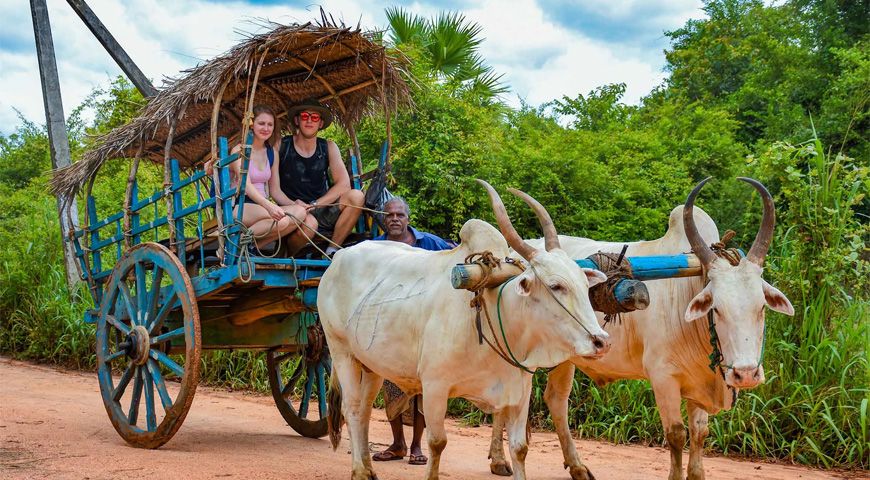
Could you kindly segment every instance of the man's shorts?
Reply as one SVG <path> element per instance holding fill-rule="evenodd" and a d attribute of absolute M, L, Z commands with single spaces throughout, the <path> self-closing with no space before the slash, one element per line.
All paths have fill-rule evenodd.
<path fill-rule="evenodd" d="M 318 208 L 314 208 L 311 213 L 318 222 L 318 231 L 327 236 L 331 236 L 332 232 L 333 232 L 341 212 L 340 207 L 336 205 L 332 206 Z"/>

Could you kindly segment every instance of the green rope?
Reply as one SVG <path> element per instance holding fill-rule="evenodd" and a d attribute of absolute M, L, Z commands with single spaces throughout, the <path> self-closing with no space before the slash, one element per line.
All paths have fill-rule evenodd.
<path fill-rule="evenodd" d="M 506 285 L 516 277 L 513 277 L 506 281 L 500 286 L 497 299 L 497 314 L 499 325 L 504 342 L 511 359 L 515 364 L 519 368 L 530 374 L 534 374 L 535 372 L 529 369 L 520 362 L 514 355 L 511 350 L 506 336 L 500 311 L 500 302 L 503 290 Z"/>
<path fill-rule="evenodd" d="M 308 337 L 308 329 L 317 323 L 317 318 L 315 312 L 303 311 L 300 315 L 298 325 L 297 336 L 297 343 L 303 345 L 307 345 L 309 340 Z"/>

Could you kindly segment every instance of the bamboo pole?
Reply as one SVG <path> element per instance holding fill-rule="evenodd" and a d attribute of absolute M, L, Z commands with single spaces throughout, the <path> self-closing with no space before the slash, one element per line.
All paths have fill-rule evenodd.
<path fill-rule="evenodd" d="M 30 0 L 31 9 L 43 97 L 50 143 L 50 151 L 53 169 L 57 169 L 70 165 L 70 153 L 67 135 L 51 28 L 45 0 Z M 57 199 L 58 214 L 62 239 L 67 283 L 70 290 L 74 289 L 80 278 L 80 273 L 75 258 L 75 252 L 71 241 L 73 233 L 78 227 L 78 214 L 76 198 L 59 195 Z"/>

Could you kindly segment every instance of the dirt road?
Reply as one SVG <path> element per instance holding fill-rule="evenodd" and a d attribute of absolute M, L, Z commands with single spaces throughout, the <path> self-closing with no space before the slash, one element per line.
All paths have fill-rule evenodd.
<path fill-rule="evenodd" d="M 175 438 L 159 450 L 143 450 L 129 447 L 114 431 L 103 407 L 95 374 L 63 371 L 0 358 L 0 478 L 105 479 L 172 478 L 344 479 L 350 476 L 350 458 L 346 436 L 337 452 L 333 452 L 326 439 L 314 440 L 298 436 L 283 422 L 271 398 L 201 387 L 197 391 L 190 414 Z M 582 441 L 578 444 L 591 470 L 601 479 L 665 479 L 669 460 L 665 449 L 634 446 L 618 446 L 592 441 Z M 487 450 L 490 428 L 464 428 L 451 421 L 448 426 L 448 444 L 442 463 L 442 477 L 450 479 L 495 480 L 488 470 Z M 705 459 L 707 479 L 822 479 L 841 478 L 845 475 L 790 466 L 747 462 L 715 457 Z M 527 462 L 529 478 L 567 480 L 555 433 L 534 433 Z M 422 478 L 425 468 L 398 461 L 374 464 L 382 480 Z M 374 448 L 381 449 L 390 437 L 383 411 L 376 410 L 370 430 Z"/>

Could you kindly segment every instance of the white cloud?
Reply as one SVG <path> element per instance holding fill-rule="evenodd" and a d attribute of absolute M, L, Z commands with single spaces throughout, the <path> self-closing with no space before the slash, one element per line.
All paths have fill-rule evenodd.
<path fill-rule="evenodd" d="M 627 46 L 604 43 L 548 20 L 536 0 L 515 0 L 507 9 L 505 3 L 497 0 L 475 0 L 467 3 L 463 13 L 483 27 L 482 54 L 513 90 L 505 99 L 516 105 L 518 96 L 535 105 L 566 95 L 574 96 L 606 83 L 627 82 L 626 101 L 636 102 L 664 78 L 661 68 L 663 57 L 647 58 L 625 54 Z M 253 20 L 265 18 L 283 23 L 303 22 L 320 18 L 318 6 L 313 4 L 304 9 L 281 5 L 255 6 L 242 1 L 214 3 L 204 1 L 144 0 L 119 2 L 115 0 L 90 0 L 88 4 L 154 84 L 160 86 L 164 78 L 177 76 L 179 72 L 225 51 L 241 39 L 238 31 L 251 32 L 257 28 Z M 26 118 L 42 123 L 44 112 L 28 1 L 21 0 L 0 0 L 0 13 L 5 23 L 0 46 L 0 132 L 9 133 L 19 122 L 13 109 L 19 109 Z M 96 87 L 104 86 L 121 71 L 64 0 L 47 0 L 55 45 L 65 111 L 67 115 Z M 373 0 L 337 0 L 324 7 L 349 26 L 360 22 L 365 29 L 385 26 L 384 4 Z M 619 16 L 632 9 L 633 2 L 613 1 L 601 13 Z M 436 14 L 440 7 L 428 2 L 414 2 L 406 9 L 428 16 Z M 663 7 L 662 15 L 673 16 L 677 26 L 684 22 L 689 8 Z"/>

